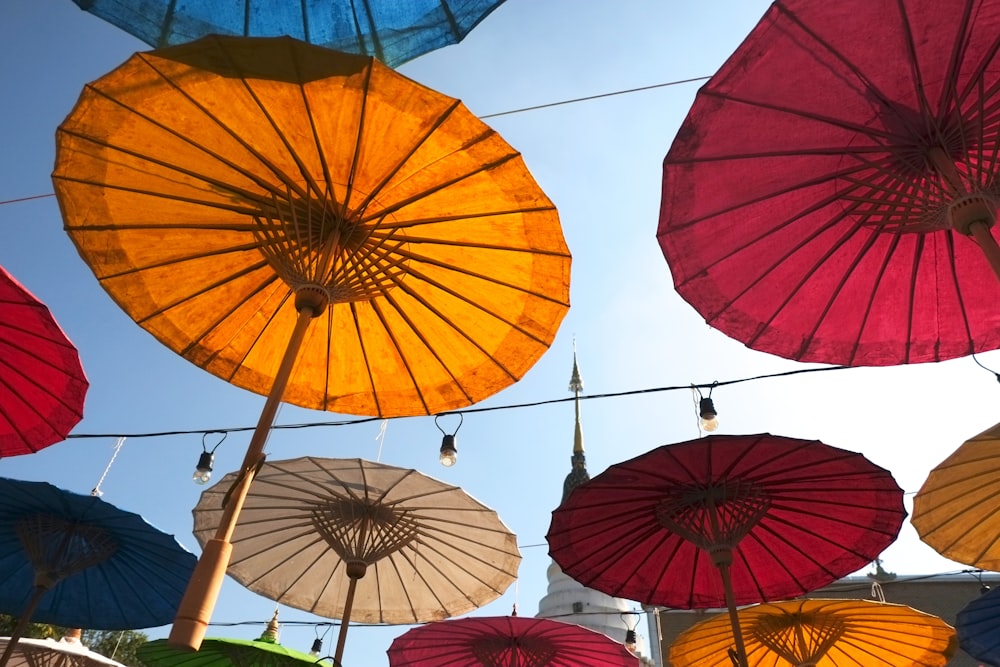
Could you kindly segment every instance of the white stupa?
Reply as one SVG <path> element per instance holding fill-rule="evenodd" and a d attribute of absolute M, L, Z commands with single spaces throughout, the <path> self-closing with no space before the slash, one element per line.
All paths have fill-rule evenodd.
<path fill-rule="evenodd" d="M 564 573 L 556 563 L 552 561 L 547 570 L 547 593 L 539 602 L 539 610 L 536 617 L 576 624 L 604 634 L 616 641 L 624 643 L 628 629 L 636 627 L 635 653 L 643 665 L 651 667 L 655 663 L 648 658 L 649 654 L 645 637 L 638 630 L 645 622 L 645 616 L 639 605 L 586 587 Z M 574 488 L 590 479 L 586 466 L 581 423 L 580 396 L 583 387 L 574 348 L 574 362 L 569 388 L 575 395 L 575 428 L 571 470 L 564 482 L 562 498 L 564 501 Z"/>

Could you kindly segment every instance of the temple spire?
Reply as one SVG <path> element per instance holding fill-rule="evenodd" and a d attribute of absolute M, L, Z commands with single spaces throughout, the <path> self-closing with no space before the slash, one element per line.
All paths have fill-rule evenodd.
<path fill-rule="evenodd" d="M 571 471 L 564 481 L 563 502 L 567 499 L 571 491 L 577 486 L 589 480 L 589 473 L 587 472 L 583 442 L 580 395 L 583 390 L 584 384 L 579 369 L 576 350 L 576 345 L 574 339 L 573 360 L 573 366 L 569 389 L 575 396 L 575 423 L 573 453 L 571 459 Z"/>

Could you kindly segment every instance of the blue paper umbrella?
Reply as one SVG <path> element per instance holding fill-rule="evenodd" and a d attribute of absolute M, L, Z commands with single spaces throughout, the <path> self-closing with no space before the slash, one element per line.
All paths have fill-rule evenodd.
<path fill-rule="evenodd" d="M 1000 666 L 1000 589 L 994 589 L 969 603 L 957 615 L 955 625 L 960 647 L 964 651 L 979 661 L 989 665 Z"/>
<path fill-rule="evenodd" d="M 264 37 L 288 35 L 310 43 L 350 53 L 374 56 L 392 68 L 428 52 L 460 41 L 483 19 L 501 4 L 503 0 L 383 0 L 305 0 L 298 2 L 283 0 L 189 0 L 180 3 L 175 0 L 147 0 L 141 3 L 129 3 L 118 0 L 73 0 L 82 8 L 157 48 L 188 42 L 210 34 Z"/>
<path fill-rule="evenodd" d="M 138 515 L 123 510 L 94 496 L 71 493 L 47 483 L 0 479 L 0 612 L 21 616 L 21 622 L 33 621 L 69 627 L 110 630 L 154 627 L 171 623 L 197 559 L 172 537 L 154 527 Z"/>

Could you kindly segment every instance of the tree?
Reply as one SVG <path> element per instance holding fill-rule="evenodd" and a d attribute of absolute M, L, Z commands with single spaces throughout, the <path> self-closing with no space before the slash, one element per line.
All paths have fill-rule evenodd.
<path fill-rule="evenodd" d="M 91 650 L 130 667 L 143 667 L 143 663 L 137 658 L 137 648 L 149 640 L 146 634 L 133 630 L 114 631 L 92 630 L 83 630 L 81 639 L 82 643 Z M 42 623 L 29 623 L 22 636 L 30 638 L 48 638 L 59 639 L 68 633 L 69 629 Z M 17 624 L 17 617 L 0 613 L 0 635 L 9 637 Z"/>

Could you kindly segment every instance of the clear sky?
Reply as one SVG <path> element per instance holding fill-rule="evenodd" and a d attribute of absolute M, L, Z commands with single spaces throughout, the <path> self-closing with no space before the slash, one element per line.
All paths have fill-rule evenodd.
<path fill-rule="evenodd" d="M 710 328 L 673 290 L 668 268 L 655 241 L 662 161 L 700 84 L 690 83 L 486 119 L 522 154 L 539 183 L 557 205 L 573 259 L 572 307 L 550 351 L 520 382 L 480 405 L 497 407 L 567 398 L 575 337 L 586 396 L 754 377 L 807 367 L 748 349 Z M 201 489 L 190 481 L 201 447 L 201 431 L 254 425 L 265 399 L 226 384 L 167 350 L 116 308 L 67 239 L 54 197 L 0 205 L 0 263 L 47 304 L 81 353 L 91 384 L 83 422 L 71 438 L 40 453 L 0 461 L 0 476 L 45 481 L 85 494 L 95 486 L 110 461 L 118 435 L 188 430 L 193 434 L 127 438 L 101 486 L 105 500 L 142 515 L 197 553 L 190 516 Z M 763 0 L 718 0 L 707 4 L 655 0 L 509 0 L 460 43 L 401 66 L 403 74 L 462 101 L 481 116 L 554 102 L 711 75 L 753 26 L 769 4 Z M 858 452 L 891 471 L 910 498 L 934 467 L 966 439 L 997 423 L 1000 385 L 969 358 L 944 363 L 895 368 L 842 370 L 751 381 L 718 388 L 713 394 L 724 433 L 769 433 L 811 439 Z M 457 435 L 460 462 L 449 470 L 436 463 L 441 436 L 431 417 L 401 419 L 382 424 L 278 430 L 266 446 L 271 460 L 302 456 L 359 457 L 414 469 L 462 487 L 495 510 L 518 537 L 523 556 L 518 583 L 477 615 L 536 614 L 549 562 L 544 536 L 570 466 L 574 409 L 569 402 L 469 414 Z M 0 201 L 50 194 L 55 131 L 84 86 L 147 46 L 78 9 L 71 0 L 5 0 L 0 8 Z M 584 435 L 590 474 L 658 446 L 699 437 L 690 389 L 583 401 Z M 227 581 L 212 621 L 219 624 L 254 622 L 258 625 L 210 628 L 209 636 L 256 637 L 275 608 L 274 603 Z M 906 523 L 899 539 L 884 555 L 884 568 L 902 574 L 957 572 L 966 568 L 937 556 Z M 408 628 L 355 626 L 349 633 L 344 663 L 352 667 L 385 667 L 390 641 Z M 322 619 L 282 607 L 282 643 L 307 652 Z M 216 453 L 216 477 L 238 467 L 250 435 L 244 432 L 230 435 Z M 283 406 L 278 424 L 336 421 L 346 417 Z M 981 354 L 983 364 L 1000 369 L 1000 355 Z M 153 638 L 167 636 L 168 627 L 145 630 Z M 329 632 L 324 645 L 332 653 L 336 632 Z"/>

